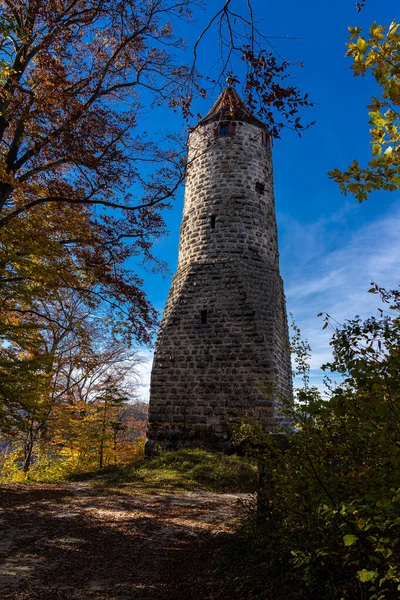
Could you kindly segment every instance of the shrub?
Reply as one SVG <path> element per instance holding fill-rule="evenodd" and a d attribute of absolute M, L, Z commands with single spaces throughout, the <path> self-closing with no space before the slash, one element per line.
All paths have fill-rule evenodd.
<path fill-rule="evenodd" d="M 324 368 L 343 375 L 343 382 L 331 391 L 328 399 L 323 399 L 317 390 L 306 387 L 299 393 L 297 410 L 287 408 L 293 422 L 299 426 L 296 433 L 288 433 L 288 448 L 284 453 L 279 449 L 271 436 L 264 433 L 257 423 L 245 421 L 236 430 L 236 441 L 246 444 L 249 453 L 264 463 L 263 485 L 259 491 L 258 514 L 253 532 L 255 537 L 262 538 L 265 551 L 275 562 L 284 560 L 288 568 L 282 570 L 282 577 L 297 572 L 299 598 L 326 600 L 358 599 L 363 600 L 387 600 L 399 597 L 400 584 L 400 293 L 373 288 L 372 292 L 379 292 L 392 311 L 389 316 L 362 321 L 357 317 L 335 331 L 332 341 L 334 360 Z"/>

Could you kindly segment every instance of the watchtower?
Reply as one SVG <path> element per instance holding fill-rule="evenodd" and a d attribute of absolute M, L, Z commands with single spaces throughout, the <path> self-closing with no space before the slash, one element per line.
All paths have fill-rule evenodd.
<path fill-rule="evenodd" d="M 222 93 L 208 114 L 190 133 L 188 144 L 188 167 L 180 238 L 178 268 L 169 293 L 157 340 L 151 379 L 147 453 L 152 455 L 158 445 L 172 449 L 188 446 L 201 446 L 227 451 L 230 446 L 229 422 L 240 420 L 246 414 L 252 415 L 273 431 L 281 421 L 280 398 L 291 394 L 291 364 L 284 292 L 279 270 L 276 220 L 274 202 L 271 139 L 264 124 L 249 111 L 234 88 L 228 87 Z"/>

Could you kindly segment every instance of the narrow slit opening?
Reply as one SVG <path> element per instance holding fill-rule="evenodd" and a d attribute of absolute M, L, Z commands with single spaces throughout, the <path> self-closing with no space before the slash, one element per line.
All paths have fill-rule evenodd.
<path fill-rule="evenodd" d="M 211 215 L 210 219 L 210 223 L 211 229 L 215 229 L 216 223 L 216 215 Z"/>
<path fill-rule="evenodd" d="M 206 324 L 207 322 L 207 310 L 201 310 L 200 313 L 201 324 Z"/>

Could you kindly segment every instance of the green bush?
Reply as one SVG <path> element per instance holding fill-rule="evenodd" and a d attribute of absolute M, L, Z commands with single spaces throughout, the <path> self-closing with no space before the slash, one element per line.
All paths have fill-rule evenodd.
<path fill-rule="evenodd" d="M 389 316 L 362 321 L 357 317 L 335 331 L 332 341 L 334 360 L 324 368 L 343 375 L 342 384 L 332 388 L 328 398 L 322 398 L 318 391 L 307 386 L 299 393 L 296 409 L 287 409 L 298 432 L 288 434 L 288 448 L 284 453 L 279 449 L 271 436 L 265 434 L 257 423 L 246 420 L 236 430 L 236 441 L 247 445 L 249 454 L 263 461 L 265 470 L 258 496 L 258 515 L 253 521 L 253 538 L 268 557 L 270 568 L 280 563 L 283 580 L 296 574 L 298 598 L 322 600 L 388 600 L 400 598 L 400 296 L 400 292 L 374 289 L 389 306 Z"/>

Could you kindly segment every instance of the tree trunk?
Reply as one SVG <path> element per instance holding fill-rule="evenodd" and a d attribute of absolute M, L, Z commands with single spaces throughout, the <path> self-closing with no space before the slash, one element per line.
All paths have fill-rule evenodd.
<path fill-rule="evenodd" d="M 99 456 L 99 469 L 103 469 L 104 451 L 104 446 L 106 427 L 107 405 L 107 399 L 105 399 L 104 404 L 104 409 L 102 426 L 101 433 L 100 447 Z"/>
<path fill-rule="evenodd" d="M 4 207 L 4 206 L 9 198 L 14 189 L 14 188 L 11 184 L 2 182 L 4 183 L 0 183 L 0 212 Z"/>
<path fill-rule="evenodd" d="M 23 472 L 26 473 L 30 470 L 32 456 L 34 444 L 32 433 L 30 431 L 29 438 L 24 444 L 24 457 Z"/>

